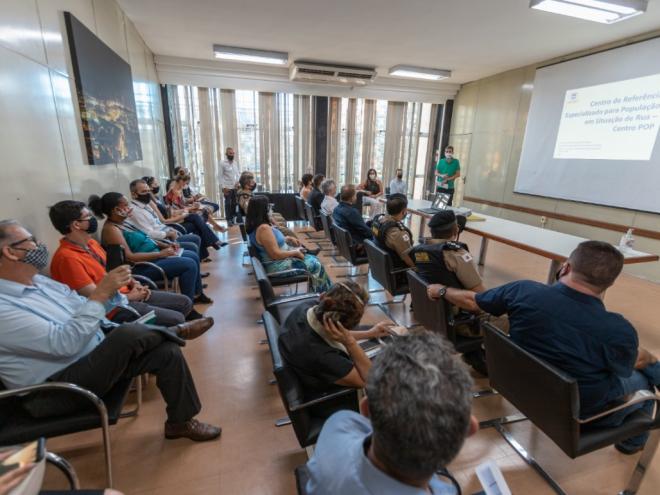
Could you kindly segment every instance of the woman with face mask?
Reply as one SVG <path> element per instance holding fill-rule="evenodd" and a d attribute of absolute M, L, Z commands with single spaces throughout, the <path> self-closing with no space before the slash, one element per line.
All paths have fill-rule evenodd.
<path fill-rule="evenodd" d="M 362 200 L 365 205 L 369 206 L 371 210 L 369 214 L 373 215 L 382 209 L 382 204 L 378 202 L 378 198 L 383 195 L 384 191 L 383 184 L 378 178 L 376 169 L 372 168 L 368 171 L 366 180 L 355 188 L 364 194 Z"/>
<path fill-rule="evenodd" d="M 147 236 L 144 232 L 130 227 L 124 223 L 130 212 L 130 206 L 128 201 L 121 193 L 111 192 L 104 194 L 102 198 L 93 194 L 89 199 L 89 207 L 98 218 L 108 218 L 102 229 L 101 236 L 103 245 L 121 245 L 124 250 L 126 260 L 132 263 L 147 261 L 155 264 L 163 269 L 169 280 L 179 276 L 180 291 L 196 303 L 209 304 L 213 301 L 203 293 L 198 257 L 194 252 L 184 250 L 182 254 L 178 255 L 178 246 L 174 244 L 159 244 Z M 157 280 L 162 278 L 160 271 L 150 266 L 137 265 L 133 269 L 133 273 Z"/>

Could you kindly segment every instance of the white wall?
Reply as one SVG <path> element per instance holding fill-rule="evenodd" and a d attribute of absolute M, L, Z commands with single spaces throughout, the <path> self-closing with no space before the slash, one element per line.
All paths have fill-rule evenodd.
<path fill-rule="evenodd" d="M 133 25 L 113 0 L 2 0 L 0 12 L 0 164 L 0 218 L 15 218 L 25 223 L 34 234 L 54 248 L 59 236 L 49 223 L 47 207 L 62 199 L 86 200 L 90 194 L 112 191 L 128 193 L 128 184 L 132 179 L 146 175 L 164 175 L 166 166 L 164 130 L 159 88 L 152 55 Z M 131 65 L 138 113 L 143 160 L 139 162 L 93 166 L 86 164 L 86 152 L 82 143 L 73 82 L 62 11 L 69 11 Z"/>
<path fill-rule="evenodd" d="M 541 63 L 492 76 L 464 85 L 460 90 L 454 103 L 450 140 L 461 163 L 466 184 L 459 184 L 459 197 L 468 196 L 490 201 L 623 225 L 628 227 L 660 231 L 660 215 L 617 208 L 586 204 L 549 198 L 518 194 L 513 191 L 521 153 L 536 67 L 545 64 Z M 602 240 L 617 244 L 622 234 L 615 231 L 572 222 L 549 218 L 546 228 L 592 239 Z M 513 210 L 476 203 L 464 202 L 476 211 L 534 225 L 541 226 L 541 217 Z M 660 262 L 626 265 L 625 271 L 660 283 Z M 660 254 L 660 241 L 639 236 L 636 241 L 636 248 L 649 253 Z M 611 47 L 622 45 L 633 39 L 607 45 Z M 638 37 L 644 40 L 650 34 Z"/>

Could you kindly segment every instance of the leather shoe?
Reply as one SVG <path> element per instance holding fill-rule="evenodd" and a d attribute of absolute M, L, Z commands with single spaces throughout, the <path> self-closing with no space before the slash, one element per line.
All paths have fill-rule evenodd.
<path fill-rule="evenodd" d="M 185 340 L 191 340 L 200 336 L 213 326 L 215 320 L 211 317 L 205 317 L 179 324 L 173 327 L 174 331 L 176 332 L 177 336 Z"/>
<path fill-rule="evenodd" d="M 205 278 L 209 276 L 210 276 L 210 272 L 202 272 L 200 275 L 201 278 Z"/>
<path fill-rule="evenodd" d="M 192 419 L 183 423 L 165 423 L 165 439 L 187 438 L 197 442 L 213 440 L 221 436 L 222 429 L 209 424 L 203 423 L 195 419 Z"/>
<path fill-rule="evenodd" d="M 626 445 L 619 443 L 618 443 L 614 445 L 616 450 L 623 454 L 628 455 L 633 455 L 644 449 L 644 445 L 634 447 L 630 447 Z"/>

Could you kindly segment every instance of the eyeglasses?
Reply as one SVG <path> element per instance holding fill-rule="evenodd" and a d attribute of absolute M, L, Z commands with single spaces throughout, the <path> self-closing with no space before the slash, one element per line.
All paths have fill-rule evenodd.
<path fill-rule="evenodd" d="M 37 240 L 35 236 L 31 236 L 15 242 L 9 244 L 9 247 L 15 248 L 14 247 L 26 242 L 32 242 L 36 244 L 37 244 Z"/>
<path fill-rule="evenodd" d="M 90 221 L 92 218 L 92 216 L 88 216 L 88 217 L 78 219 L 77 221 L 81 222 Z"/>

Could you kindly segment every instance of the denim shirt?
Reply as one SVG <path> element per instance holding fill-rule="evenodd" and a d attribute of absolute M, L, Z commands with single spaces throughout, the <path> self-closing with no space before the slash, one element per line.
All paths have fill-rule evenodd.
<path fill-rule="evenodd" d="M 107 311 L 123 302 L 123 297 L 118 293 L 104 305 L 81 296 L 67 286 L 42 275 L 35 275 L 32 285 L 25 285 L 4 279 L 0 279 L 0 368 L 0 379 L 8 389 L 42 383 L 49 377 L 91 352 L 104 338 L 100 323 L 112 324 L 103 317 Z"/>

